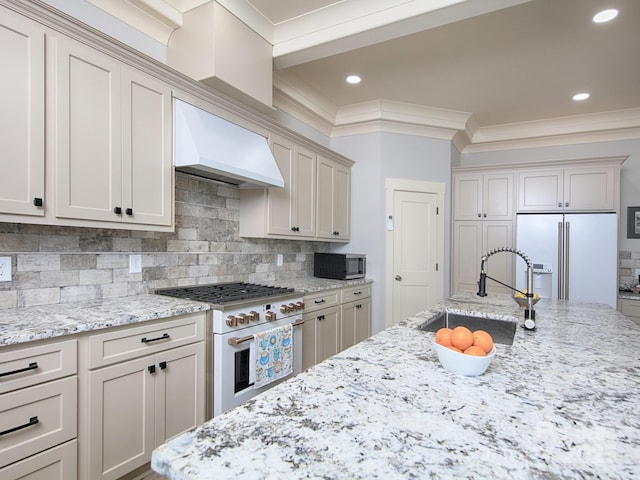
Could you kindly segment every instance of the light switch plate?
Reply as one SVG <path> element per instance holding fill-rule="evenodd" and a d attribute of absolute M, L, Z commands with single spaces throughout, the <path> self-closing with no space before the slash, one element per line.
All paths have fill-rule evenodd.
<path fill-rule="evenodd" d="M 129 255 L 129 273 L 141 273 L 142 271 L 141 260 L 141 255 L 137 254 L 133 254 Z"/>
<path fill-rule="evenodd" d="M 11 281 L 12 279 L 12 266 L 11 257 L 0 257 L 0 282 Z"/>

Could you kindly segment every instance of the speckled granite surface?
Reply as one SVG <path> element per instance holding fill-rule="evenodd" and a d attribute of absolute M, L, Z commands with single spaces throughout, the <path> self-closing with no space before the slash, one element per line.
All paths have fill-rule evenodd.
<path fill-rule="evenodd" d="M 0 310 L 0 347 L 16 344 L 124 325 L 202 311 L 210 309 L 208 304 L 151 294 L 96 301 L 48 305 L 18 309 Z"/>
<path fill-rule="evenodd" d="M 255 398 L 241 406 L 167 442 L 153 452 L 152 469 L 172 479 L 233 479 L 286 478 L 361 479 L 456 478 L 531 479 L 638 478 L 640 467 L 640 327 L 606 305 L 573 304 L 544 300 L 537 305 L 538 331 L 528 332 L 518 328 L 513 346 L 497 345 L 497 356 L 483 377 L 466 378 L 448 373 L 439 365 L 431 346 L 433 335 L 415 329 L 443 308 L 520 320 L 521 312 L 509 297 L 465 295 L 441 304 L 380 333 Z"/>
<path fill-rule="evenodd" d="M 0 347 L 10 345 L 51 338 L 117 326 L 164 318 L 206 310 L 210 308 L 208 304 L 158 295 L 143 295 L 100 300 L 38 306 L 34 307 L 0 310 Z M 296 280 L 291 286 L 280 283 L 276 285 L 295 288 L 303 293 L 312 293 L 324 290 L 354 286 L 372 282 L 365 279 L 342 281 L 310 277 L 302 280 Z"/>

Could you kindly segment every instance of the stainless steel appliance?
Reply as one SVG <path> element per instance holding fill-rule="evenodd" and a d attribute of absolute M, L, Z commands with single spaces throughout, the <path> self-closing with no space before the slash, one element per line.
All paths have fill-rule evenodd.
<path fill-rule="evenodd" d="M 362 254 L 332 253 L 314 253 L 314 277 L 344 280 L 360 278 L 364 278 L 366 274 L 366 256 Z"/>
<path fill-rule="evenodd" d="M 542 297 L 589 302 L 604 303 L 616 308 L 618 283 L 617 276 L 617 234 L 618 228 L 617 215 L 609 213 L 597 214 L 517 214 L 516 245 L 518 249 L 526 251 L 534 266 L 533 290 Z M 525 288 L 525 263 L 518 259 L 516 266 L 516 288 L 520 289 Z"/>
<path fill-rule="evenodd" d="M 205 302 L 212 304 L 209 320 L 212 324 L 213 348 L 211 371 L 213 375 L 212 408 L 212 415 L 216 416 L 244 402 L 279 382 L 275 382 L 255 389 L 251 379 L 251 368 L 255 368 L 250 362 L 250 349 L 254 334 L 289 324 L 294 325 L 293 344 L 293 375 L 299 373 L 302 369 L 302 319 L 304 307 L 302 293 L 293 289 L 237 282 L 165 289 L 158 290 L 154 293 Z"/>

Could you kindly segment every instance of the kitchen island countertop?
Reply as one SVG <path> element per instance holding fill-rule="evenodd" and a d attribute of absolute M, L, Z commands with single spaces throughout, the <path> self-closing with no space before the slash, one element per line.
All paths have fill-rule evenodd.
<path fill-rule="evenodd" d="M 521 323 L 522 312 L 509 296 L 461 294 L 399 323 L 254 398 L 243 405 L 165 443 L 153 452 L 152 469 L 171 479 L 284 478 L 362 479 L 367 478 L 497 478 L 637 478 L 640 473 L 640 336 L 640 327 L 610 307 L 598 304 L 577 304 L 545 299 L 536 306 L 538 330 L 530 332 L 518 327 L 513 346 L 498 345 L 496 357 L 486 373 L 479 377 L 463 377 L 445 372 L 438 362 L 431 346 L 434 334 L 416 330 L 442 310 L 496 316 Z"/>

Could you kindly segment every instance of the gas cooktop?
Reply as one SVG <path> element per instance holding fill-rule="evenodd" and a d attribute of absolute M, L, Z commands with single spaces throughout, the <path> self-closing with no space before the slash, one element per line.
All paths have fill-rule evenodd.
<path fill-rule="evenodd" d="M 222 305 L 234 302 L 254 300 L 258 303 L 264 299 L 276 299 L 276 297 L 289 296 L 295 293 L 295 289 L 291 288 L 270 286 L 239 282 L 214 284 L 184 287 L 179 287 L 156 290 L 154 293 L 169 296 Z"/>

